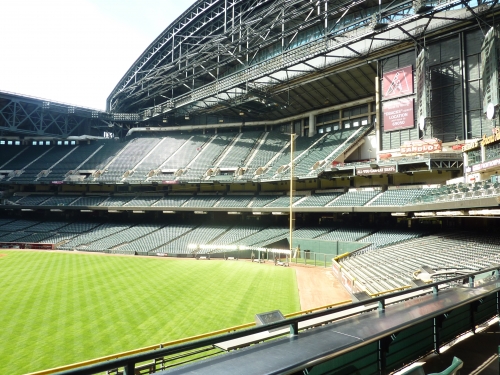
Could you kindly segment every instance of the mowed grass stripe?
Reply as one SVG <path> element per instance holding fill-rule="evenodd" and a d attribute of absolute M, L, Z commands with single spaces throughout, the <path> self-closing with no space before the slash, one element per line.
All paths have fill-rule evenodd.
<path fill-rule="evenodd" d="M 276 267 L 241 261 L 202 261 L 96 255 L 92 254 L 15 251 L 0 251 L 0 272 L 3 282 L 0 297 L 0 373 L 20 374 L 54 367 L 229 327 L 253 321 L 256 313 L 279 309 L 284 313 L 298 311 L 300 306 L 294 269 Z"/>

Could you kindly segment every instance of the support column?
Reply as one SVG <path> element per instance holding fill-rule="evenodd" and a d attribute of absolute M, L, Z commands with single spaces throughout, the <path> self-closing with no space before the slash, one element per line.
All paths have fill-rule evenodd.
<path fill-rule="evenodd" d="M 375 130 L 376 144 L 377 152 L 380 152 L 382 150 L 381 139 L 381 133 L 380 129 L 381 123 L 381 107 L 380 96 L 381 98 L 380 91 L 380 77 L 376 75 L 375 80 Z M 377 154 L 377 161 L 379 160 L 378 153 Z"/>
<path fill-rule="evenodd" d="M 124 375 L 134 375 L 135 373 L 135 364 L 133 363 L 128 363 L 128 364 L 124 366 Z"/>
<path fill-rule="evenodd" d="M 435 317 L 437 318 L 433 318 L 433 331 L 434 351 L 436 354 L 440 354 L 440 332 L 442 318 L 440 317 Z"/>
<path fill-rule="evenodd" d="M 315 115 L 311 113 L 310 115 L 309 113 L 309 132 L 308 136 L 311 137 L 313 137 L 316 133 Z"/>

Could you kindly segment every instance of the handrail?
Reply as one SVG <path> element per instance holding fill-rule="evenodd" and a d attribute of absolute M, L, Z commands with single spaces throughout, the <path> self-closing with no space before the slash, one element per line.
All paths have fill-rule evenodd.
<path fill-rule="evenodd" d="M 285 314 L 285 318 L 293 317 L 295 316 L 309 314 L 315 311 L 323 310 L 328 309 L 349 303 L 353 303 L 351 299 L 347 300 L 346 300 L 331 304 L 326 305 L 311 309 L 305 310 L 300 311 L 295 313 Z"/>
<path fill-rule="evenodd" d="M 371 297 L 375 297 L 390 293 L 397 291 L 405 290 L 406 289 L 411 288 L 411 285 L 407 285 L 396 288 L 387 290 L 371 294 L 369 294 Z"/>
<path fill-rule="evenodd" d="M 201 339 L 235 331 L 251 327 L 257 324 L 254 322 L 253 322 L 227 328 L 202 334 L 148 346 L 123 352 L 79 362 L 50 369 L 30 373 L 26 375 L 48 375 L 63 371 L 69 370 L 110 360 L 122 358 L 131 355 L 164 348 L 175 345 L 198 340 Z M 318 307 L 311 309 L 305 310 L 283 315 L 287 318 L 309 314 L 315 311 L 332 308 L 352 302 L 352 300 L 344 300 L 339 302 Z"/>
<path fill-rule="evenodd" d="M 338 255 L 331 260 L 338 261 L 340 259 L 341 259 L 350 255 L 351 253 L 349 252 L 348 252 Z"/>
<path fill-rule="evenodd" d="M 397 297 L 423 290 L 427 290 L 431 287 L 434 294 L 438 293 L 440 285 L 462 280 L 466 277 L 473 281 L 475 275 L 491 272 L 495 272 L 497 280 L 500 274 L 500 264 L 492 267 L 468 274 L 395 292 L 387 295 L 372 298 L 367 308 L 367 301 L 353 302 L 349 304 L 338 306 L 334 309 L 321 310 L 297 317 L 290 317 L 281 321 L 240 330 L 235 332 L 227 333 L 223 336 L 216 336 L 212 333 L 195 336 L 195 341 L 191 338 L 187 338 L 168 343 L 168 347 L 152 346 L 150 351 L 145 348 L 138 349 L 118 355 L 113 355 L 75 364 L 63 366 L 53 369 L 35 372 L 28 375 L 46 375 L 50 374 L 67 375 L 82 375 L 93 374 L 120 367 L 129 366 L 164 356 L 171 355 L 198 348 L 213 345 L 223 341 L 227 341 L 275 329 L 282 329 L 289 326 L 292 334 L 298 334 L 298 323 L 312 319 L 361 307 L 367 311 L 385 308 L 385 299 Z M 219 331 L 223 333 L 232 329 L 231 328 Z M 98 362 L 106 359 L 103 358 L 110 358 L 105 362 Z"/>

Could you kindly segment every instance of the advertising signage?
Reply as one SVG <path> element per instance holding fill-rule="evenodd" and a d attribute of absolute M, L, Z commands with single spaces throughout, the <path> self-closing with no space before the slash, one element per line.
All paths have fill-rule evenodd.
<path fill-rule="evenodd" d="M 383 126 L 384 132 L 413 128 L 415 124 L 414 121 L 414 98 L 405 98 L 383 103 Z"/>
<path fill-rule="evenodd" d="M 377 168 L 366 167 L 360 168 L 356 168 L 355 173 L 357 175 L 363 176 L 368 175 L 393 174 L 397 172 L 396 167 L 396 165 L 388 165 L 384 166 L 380 166 Z"/>
<path fill-rule="evenodd" d="M 438 152 L 442 151 L 442 142 L 438 139 L 426 139 L 411 141 L 405 141 L 400 148 L 400 154 L 417 154 L 434 152 Z"/>
<path fill-rule="evenodd" d="M 401 68 L 388 72 L 383 75 L 382 90 L 382 99 L 389 99 L 411 94 L 413 93 L 413 73 L 412 66 L 406 66 L 408 67 Z"/>
<path fill-rule="evenodd" d="M 500 159 L 497 159 L 493 160 L 481 163 L 471 166 L 466 167 L 466 172 L 469 173 L 473 172 L 477 172 L 491 168 L 500 166 Z"/>

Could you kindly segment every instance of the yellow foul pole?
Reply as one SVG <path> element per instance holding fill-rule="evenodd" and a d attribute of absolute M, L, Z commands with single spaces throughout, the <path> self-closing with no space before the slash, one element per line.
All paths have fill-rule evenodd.
<path fill-rule="evenodd" d="M 292 234 L 293 230 L 293 207 L 292 209 L 293 201 L 293 188 L 294 162 L 293 164 L 294 158 L 294 137 L 295 133 L 291 132 L 290 153 L 291 157 L 290 168 L 290 195 L 289 214 L 290 234 L 289 232 L 290 240 L 289 239 L 290 247 L 290 258 L 292 257 L 293 251 L 293 238 Z"/>

